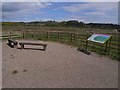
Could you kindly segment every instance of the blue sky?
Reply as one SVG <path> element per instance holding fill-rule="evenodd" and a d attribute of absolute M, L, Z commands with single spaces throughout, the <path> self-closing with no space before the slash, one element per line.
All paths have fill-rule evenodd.
<path fill-rule="evenodd" d="M 118 3 L 116 2 L 3 2 L 2 5 L 2 21 L 38 21 L 40 20 L 45 21 L 49 20 L 62 21 L 75 20 L 82 21 L 88 23 L 113 23 L 117 24 L 118 22 Z"/>

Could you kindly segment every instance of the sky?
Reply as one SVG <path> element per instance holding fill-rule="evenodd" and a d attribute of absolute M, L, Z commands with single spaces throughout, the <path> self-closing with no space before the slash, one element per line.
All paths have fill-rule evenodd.
<path fill-rule="evenodd" d="M 77 2 L 119 2 L 119 0 L 0 0 L 3 2 L 41 2 L 39 1 L 44 2 L 74 2 L 72 1 Z"/>
<path fill-rule="evenodd" d="M 2 17 L 1 21 L 15 21 L 19 22 L 40 21 L 45 21 L 50 20 L 61 21 L 76 20 L 81 21 L 87 23 L 111 23 L 118 24 L 118 2 L 110 2 L 86 2 L 90 0 L 88 0 L 85 2 L 37 2 L 7 2 L 7 0 L 4 2 L 2 2 L 2 7 L 1 14 L 2 12 Z M 96 1 L 94 0 L 92 0 L 92 1 Z"/>

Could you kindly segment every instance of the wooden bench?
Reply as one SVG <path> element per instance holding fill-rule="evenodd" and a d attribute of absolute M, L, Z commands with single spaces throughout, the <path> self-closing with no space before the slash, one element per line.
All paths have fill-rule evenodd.
<path fill-rule="evenodd" d="M 8 39 L 8 45 L 15 48 L 16 47 L 17 49 L 18 42 L 14 40 L 10 39 Z"/>
<path fill-rule="evenodd" d="M 25 48 L 24 45 L 38 45 L 43 46 L 43 50 L 45 51 L 47 44 L 37 43 L 33 43 L 23 42 L 18 43 L 20 44 L 22 50 L 23 49 Z"/>

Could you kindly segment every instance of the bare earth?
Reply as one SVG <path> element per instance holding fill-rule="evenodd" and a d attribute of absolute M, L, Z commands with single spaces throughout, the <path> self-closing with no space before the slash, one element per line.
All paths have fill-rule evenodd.
<path fill-rule="evenodd" d="M 68 46 L 63 44 L 51 42 L 33 41 L 28 41 L 31 42 L 38 42 L 47 43 L 47 46 L 46 51 L 37 50 L 23 49 L 23 50 L 11 48 L 6 44 L 6 41 L 3 41 L 2 48 L 3 49 L 2 53 L 2 82 L 3 88 L 117 88 L 118 86 L 118 62 L 107 58 L 98 56 L 93 54 L 91 55 L 87 55 L 83 53 L 76 50 L 76 48 Z"/>

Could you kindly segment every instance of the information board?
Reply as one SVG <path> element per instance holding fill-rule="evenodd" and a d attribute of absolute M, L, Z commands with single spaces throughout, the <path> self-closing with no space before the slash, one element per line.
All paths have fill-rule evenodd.
<path fill-rule="evenodd" d="M 110 39 L 111 35 L 101 34 L 93 34 L 92 36 L 87 39 L 87 40 L 95 42 L 104 44 L 106 41 Z"/>

